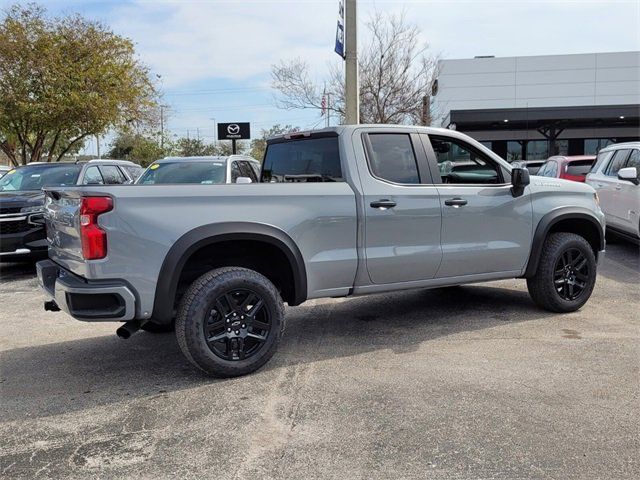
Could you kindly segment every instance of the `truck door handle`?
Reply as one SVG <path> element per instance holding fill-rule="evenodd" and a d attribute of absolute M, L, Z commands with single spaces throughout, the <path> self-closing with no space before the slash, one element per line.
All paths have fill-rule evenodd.
<path fill-rule="evenodd" d="M 467 200 L 457 197 L 455 198 L 445 200 L 445 205 L 449 206 L 453 206 L 457 208 L 465 205 L 468 203 Z"/>
<path fill-rule="evenodd" d="M 371 202 L 370 205 L 373 208 L 385 209 L 392 208 L 396 206 L 396 202 L 391 200 L 386 199 L 382 199 L 380 200 Z"/>
<path fill-rule="evenodd" d="M 621 190 L 622 188 L 622 186 L 620 185 L 616 185 L 615 189 L 617 190 Z"/>

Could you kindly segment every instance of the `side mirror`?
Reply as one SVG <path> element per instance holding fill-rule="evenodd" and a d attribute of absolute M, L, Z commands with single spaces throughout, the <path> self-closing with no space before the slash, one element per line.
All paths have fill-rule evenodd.
<path fill-rule="evenodd" d="M 522 195 L 526 186 L 530 184 L 530 175 L 528 169 L 518 167 L 511 170 L 511 192 L 514 197 L 517 197 Z"/>
<path fill-rule="evenodd" d="M 618 179 L 623 180 L 629 181 L 636 185 L 640 183 L 638 176 L 638 167 L 627 167 L 619 170 L 618 173 Z"/>
<path fill-rule="evenodd" d="M 248 177 L 244 177 L 240 176 L 239 178 L 238 176 L 235 183 L 238 184 L 248 184 L 252 183 L 252 179 Z"/>

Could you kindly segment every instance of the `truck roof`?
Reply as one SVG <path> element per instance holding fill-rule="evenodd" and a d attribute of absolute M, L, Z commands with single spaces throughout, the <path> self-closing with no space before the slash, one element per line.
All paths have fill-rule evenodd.
<path fill-rule="evenodd" d="M 402 130 L 411 129 L 417 132 L 421 132 L 429 134 L 436 134 L 445 132 L 449 134 L 456 131 L 450 129 L 412 125 L 382 124 L 359 124 L 355 125 L 343 125 L 328 127 L 320 129 L 306 130 L 275 135 L 268 138 L 267 141 L 270 142 L 280 139 L 303 138 L 303 137 L 320 135 L 324 133 L 334 133 L 339 135 L 343 135 L 359 128 L 375 129 L 379 129 L 387 131 L 392 130 Z"/>

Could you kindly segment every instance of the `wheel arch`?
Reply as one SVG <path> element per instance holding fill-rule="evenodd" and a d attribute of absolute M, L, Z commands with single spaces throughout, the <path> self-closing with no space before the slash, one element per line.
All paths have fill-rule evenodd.
<path fill-rule="evenodd" d="M 591 246 L 597 259 L 598 252 L 604 250 L 605 246 L 604 232 L 601 224 L 597 218 L 591 213 L 587 211 L 576 211 L 573 206 L 569 208 L 561 208 L 548 213 L 539 221 L 534 234 L 529 259 L 523 277 L 528 278 L 532 276 L 536 273 L 545 240 L 549 234 L 556 232 L 566 232 L 579 234 L 585 238 Z"/>
<path fill-rule="evenodd" d="M 291 271 L 293 282 L 292 293 L 286 301 L 291 305 L 298 305 L 306 300 L 307 294 L 307 281 L 306 270 L 303 257 L 298 247 L 291 237 L 283 231 L 273 226 L 259 223 L 239 222 L 227 222 L 200 226 L 182 235 L 171 247 L 165 257 L 159 275 L 154 298 L 152 318 L 159 323 L 165 323 L 170 322 L 173 315 L 173 309 L 178 291 L 178 285 L 185 266 L 191 257 L 204 248 L 225 242 L 251 241 L 269 245 L 283 254 Z"/>

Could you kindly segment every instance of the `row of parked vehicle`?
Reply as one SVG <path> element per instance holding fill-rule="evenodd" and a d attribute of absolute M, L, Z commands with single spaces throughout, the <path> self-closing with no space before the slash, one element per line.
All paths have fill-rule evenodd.
<path fill-rule="evenodd" d="M 606 216 L 607 228 L 617 234 L 636 241 L 640 240 L 640 191 L 638 175 L 640 171 L 640 142 L 628 142 L 630 143 L 612 144 L 599 151 L 598 156 L 553 156 L 533 171 L 531 166 L 526 165 L 531 173 L 542 177 L 557 178 L 586 183 L 591 186 L 598 192 L 602 209 Z"/>
<path fill-rule="evenodd" d="M 44 187 L 56 187 L 77 185 L 168 184 L 209 184 L 258 182 L 260 174 L 260 163 L 251 157 L 240 155 L 233 155 L 226 157 L 169 157 L 156 161 L 145 170 L 135 163 L 123 160 L 99 159 L 87 161 L 51 163 L 45 162 L 35 162 L 15 168 L 0 167 L 0 259 L 5 262 L 46 257 L 48 248 L 44 226 Z"/>
<path fill-rule="evenodd" d="M 44 199 L 42 188 L 46 186 L 140 184 L 144 185 L 250 183 L 259 182 L 261 165 L 256 159 L 242 155 L 233 155 L 226 157 L 169 157 L 156 161 L 145 170 L 133 162 L 121 160 L 96 160 L 72 163 L 32 163 L 18 168 L 0 167 L 0 260 L 9 261 L 46 256 L 47 246 L 43 225 Z M 598 192 L 602 209 L 606 215 L 607 227 L 615 233 L 636 241 L 640 240 L 640 190 L 638 176 L 640 169 L 640 142 L 611 145 L 601 150 L 597 156 L 554 156 L 543 162 L 526 162 L 525 165 L 531 174 L 544 177 L 565 179 L 589 184 Z M 451 170 L 448 176 L 456 176 L 454 170 L 461 171 L 468 168 L 460 162 L 451 162 L 446 151 L 438 155 L 440 171 Z M 294 175 L 288 175 L 288 181 L 311 180 Z"/>

